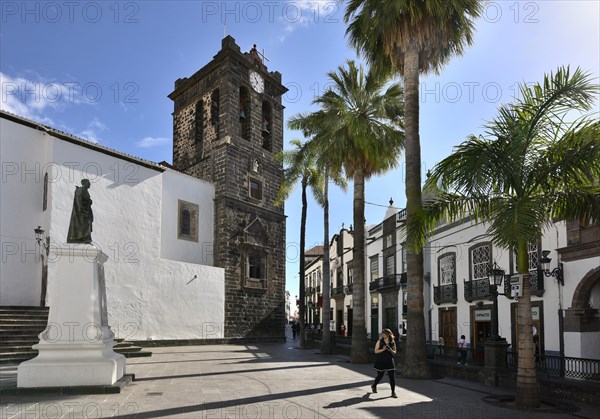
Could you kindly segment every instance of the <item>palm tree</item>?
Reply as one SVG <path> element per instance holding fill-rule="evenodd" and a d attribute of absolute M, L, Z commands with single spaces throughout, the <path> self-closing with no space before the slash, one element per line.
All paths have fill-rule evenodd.
<path fill-rule="evenodd" d="M 411 231 L 411 226 L 418 222 L 422 210 L 421 195 L 421 168 L 419 126 L 419 73 L 439 72 L 452 55 L 461 55 L 466 45 L 472 44 L 473 20 L 478 17 L 482 9 L 482 2 L 478 0 L 396 0 L 392 1 L 370 0 L 349 0 L 345 15 L 345 21 L 350 23 L 347 31 L 351 44 L 365 56 L 372 67 L 384 72 L 395 71 L 403 77 L 405 93 L 406 169 L 405 191 L 406 195 L 407 226 Z M 407 378 L 427 378 L 430 374 L 426 351 L 423 288 L 423 256 L 421 248 L 409 248 L 407 252 L 407 288 L 408 292 L 407 313 L 407 344 L 403 374 Z"/>
<path fill-rule="evenodd" d="M 305 244 L 307 209 L 307 196 L 306 192 L 309 186 L 317 202 L 322 205 L 323 201 L 323 195 L 322 191 L 323 183 L 323 177 L 321 171 L 315 166 L 316 156 L 311 150 L 307 149 L 306 144 L 295 138 L 289 143 L 293 146 L 293 150 L 286 150 L 279 154 L 278 156 L 286 166 L 284 170 L 284 178 L 280 186 L 277 204 L 283 203 L 289 196 L 298 182 L 300 181 L 302 192 L 302 204 L 300 234 L 299 286 L 299 296 L 300 304 L 299 308 L 300 326 L 300 346 L 303 350 L 306 346 L 305 327 L 304 317 L 305 313 Z"/>
<path fill-rule="evenodd" d="M 346 181 L 339 170 L 332 170 L 327 163 L 327 153 L 323 153 L 319 154 L 317 149 L 313 149 L 312 152 L 318 155 L 316 164 L 319 171 L 323 173 L 323 199 L 322 203 L 323 209 L 323 306 L 322 330 L 323 334 L 321 340 L 321 354 L 326 355 L 331 354 L 333 349 L 331 345 L 331 332 L 329 328 L 329 323 L 331 319 L 331 278 L 329 262 L 329 180 L 330 180 L 345 191 L 347 187 Z M 321 120 L 313 114 L 303 116 L 299 115 L 291 118 L 289 124 L 291 129 L 301 129 L 305 137 L 317 137 L 324 134 L 323 127 L 317 122 Z M 309 146 L 316 141 L 309 141 L 308 146 Z"/>
<path fill-rule="evenodd" d="M 426 184 L 426 190 L 432 193 L 425 206 L 431 228 L 436 220 L 446 217 L 451 220 L 468 213 L 481 221 L 488 221 L 490 226 L 488 231 L 494 243 L 506 249 L 516 249 L 519 274 L 523 275 L 523 294 L 518 303 L 518 368 L 516 402 L 519 407 L 532 409 L 540 405 L 535 372 L 527 244 L 540 242 L 543 230 L 555 219 L 600 219 L 600 123 L 584 116 L 567 123 L 573 112 L 591 110 L 598 87 L 592 83 L 590 77 L 579 69 L 572 73 L 563 66 L 555 74 L 545 75 L 543 83 L 532 87 L 520 86 L 521 98 L 514 104 L 501 106 L 497 119 L 487 125 L 486 137 L 472 136 L 456 148 L 454 153 L 435 166 Z"/>
<path fill-rule="evenodd" d="M 354 188 L 353 218 L 354 228 L 354 239 L 353 262 L 354 280 L 352 296 L 353 302 L 353 326 L 351 357 L 352 362 L 364 363 L 371 359 L 366 334 L 364 258 L 365 240 L 364 200 L 365 196 L 364 184 L 372 175 L 385 172 L 397 164 L 397 158 L 403 145 L 404 134 L 402 129 L 403 95 L 401 86 L 395 82 L 386 87 L 390 79 L 370 70 L 366 75 L 363 66 L 357 66 L 354 61 L 348 61 L 345 66 L 339 66 L 336 72 L 329 72 L 328 76 L 332 83 L 332 88 L 313 101 L 323 109 L 308 115 L 301 115 L 290 120 L 289 125 L 291 129 L 314 130 L 318 127 L 320 134 L 313 137 L 309 142 L 310 147 L 317 151 L 330 170 L 337 174 L 342 168 L 347 178 L 353 180 Z"/>

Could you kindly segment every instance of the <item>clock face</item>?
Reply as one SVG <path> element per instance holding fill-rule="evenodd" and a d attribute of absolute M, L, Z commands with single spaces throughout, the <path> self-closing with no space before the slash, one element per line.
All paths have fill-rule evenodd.
<path fill-rule="evenodd" d="M 251 70 L 250 75 L 250 83 L 252 87 L 255 91 L 259 93 L 263 93 L 264 91 L 264 81 L 262 77 L 257 73 Z"/>

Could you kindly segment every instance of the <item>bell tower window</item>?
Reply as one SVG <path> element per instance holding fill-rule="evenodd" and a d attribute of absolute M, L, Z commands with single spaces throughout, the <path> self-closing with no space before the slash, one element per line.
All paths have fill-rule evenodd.
<path fill-rule="evenodd" d="M 242 85 L 239 90 L 239 111 L 240 131 L 240 135 L 243 139 L 248 140 L 250 139 L 250 121 L 251 119 L 250 114 L 251 110 L 250 103 L 250 96 L 248 88 Z"/>
<path fill-rule="evenodd" d="M 271 105 L 268 101 L 263 101 L 262 106 L 262 120 L 261 124 L 262 144 L 263 149 L 270 151 L 272 151 L 272 122 L 273 118 Z"/>
<path fill-rule="evenodd" d="M 211 104 L 210 121 L 212 125 L 218 125 L 219 120 L 219 116 L 220 96 L 219 89 L 216 89 L 212 92 L 211 97 Z"/>

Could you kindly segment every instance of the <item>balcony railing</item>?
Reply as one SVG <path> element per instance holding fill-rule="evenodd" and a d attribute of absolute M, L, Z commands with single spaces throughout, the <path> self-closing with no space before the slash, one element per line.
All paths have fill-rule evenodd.
<path fill-rule="evenodd" d="M 544 290 L 544 273 L 540 270 L 532 270 L 529 272 L 530 276 L 530 285 L 531 293 L 539 297 L 543 296 Z M 506 275 L 504 282 L 504 294 L 509 297 L 511 292 L 510 277 L 513 275 Z"/>
<path fill-rule="evenodd" d="M 331 289 L 331 296 L 334 298 L 341 297 L 339 296 L 344 296 L 344 291 L 343 286 L 338 286 Z"/>
<path fill-rule="evenodd" d="M 389 275 L 370 282 L 369 287 L 369 291 L 377 291 L 390 288 L 393 288 L 398 291 L 401 287 L 406 285 L 407 279 L 406 273 L 399 274 Z"/>
<path fill-rule="evenodd" d="M 471 302 L 474 300 L 487 299 L 491 299 L 490 284 L 489 279 L 483 279 L 464 281 L 464 297 L 467 302 Z"/>
<path fill-rule="evenodd" d="M 451 284 L 439 286 L 434 286 L 434 302 L 437 306 L 445 303 L 449 303 L 456 304 L 457 302 L 457 285 L 455 284 Z"/>

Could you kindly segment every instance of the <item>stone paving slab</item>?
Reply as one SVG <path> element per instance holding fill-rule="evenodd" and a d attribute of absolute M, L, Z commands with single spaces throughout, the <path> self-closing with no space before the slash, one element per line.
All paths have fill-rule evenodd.
<path fill-rule="evenodd" d="M 217 418 L 253 419 L 258 418 L 437 418 L 443 419 L 498 418 L 598 418 L 598 411 L 589 406 L 578 405 L 578 412 L 540 413 L 524 412 L 487 403 L 484 398 L 511 394 L 507 390 L 449 378 L 429 380 L 408 380 L 397 377 L 397 399 L 391 398 L 387 375 L 379 385 L 377 394 L 372 394 L 370 388 L 375 373 L 370 365 L 351 364 L 347 357 L 341 355 L 321 356 L 316 349 L 299 350 L 297 341 L 289 340 L 285 343 L 253 345 L 216 345 L 155 348 L 152 358 L 131 358 L 127 360 L 127 372 L 135 374 L 136 380 L 124 388 L 120 394 L 76 396 L 3 396 L 0 402 L 0 418 L 97 418 L 101 417 L 142 418 Z"/>

